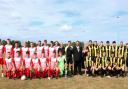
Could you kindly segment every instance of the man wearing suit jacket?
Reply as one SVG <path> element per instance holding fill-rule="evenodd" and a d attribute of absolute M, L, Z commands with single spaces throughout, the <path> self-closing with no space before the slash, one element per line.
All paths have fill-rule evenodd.
<path fill-rule="evenodd" d="M 74 74 L 75 76 L 78 72 L 80 76 L 82 73 L 81 72 L 82 58 L 82 48 L 79 41 L 77 41 L 76 44 L 77 45 L 73 47 L 73 51 L 74 63 Z"/>

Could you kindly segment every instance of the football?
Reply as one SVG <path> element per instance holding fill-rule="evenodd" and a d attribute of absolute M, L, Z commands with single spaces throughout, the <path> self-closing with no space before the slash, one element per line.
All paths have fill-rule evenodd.
<path fill-rule="evenodd" d="M 26 80 L 26 76 L 24 74 L 21 78 L 21 80 Z"/>

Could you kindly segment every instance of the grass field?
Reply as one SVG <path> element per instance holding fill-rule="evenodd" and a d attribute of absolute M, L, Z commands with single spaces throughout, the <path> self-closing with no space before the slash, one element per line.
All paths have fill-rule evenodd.
<path fill-rule="evenodd" d="M 71 78 L 66 79 L 62 78 L 49 80 L 45 79 L 38 79 L 28 80 L 22 81 L 18 79 L 19 80 L 13 80 L 11 79 L 9 80 L 5 78 L 0 78 L 0 89 L 128 89 L 128 77 L 123 78 L 119 77 L 121 78 L 110 78 L 104 77 L 106 78 L 97 77 L 93 78 L 91 77 L 87 77 L 83 75 L 84 76 L 75 76 Z"/>

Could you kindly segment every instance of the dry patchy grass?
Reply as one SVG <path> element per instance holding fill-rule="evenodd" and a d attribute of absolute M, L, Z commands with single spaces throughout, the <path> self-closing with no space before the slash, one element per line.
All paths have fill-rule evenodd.
<path fill-rule="evenodd" d="M 38 79 L 28 80 L 22 81 L 18 79 L 19 80 L 13 80 L 11 79 L 9 80 L 5 78 L 0 78 L 0 89 L 128 89 L 128 77 L 123 78 L 119 77 L 121 78 L 109 78 L 105 77 L 105 78 L 98 77 L 94 78 L 90 77 L 87 77 L 83 75 L 84 76 L 75 76 L 71 78 L 66 79 L 62 78 L 49 80 L 47 79 Z"/>

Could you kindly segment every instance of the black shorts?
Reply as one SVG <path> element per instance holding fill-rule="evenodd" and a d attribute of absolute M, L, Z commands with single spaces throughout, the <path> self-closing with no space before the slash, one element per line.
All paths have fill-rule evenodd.
<path fill-rule="evenodd" d="M 128 68 L 128 58 L 126 58 L 126 65 Z"/>
<path fill-rule="evenodd" d="M 66 57 L 67 63 L 68 64 L 73 64 L 73 62 L 72 57 Z"/>
<path fill-rule="evenodd" d="M 96 59 L 96 57 L 94 56 L 92 56 L 91 59 L 94 63 Z"/>

